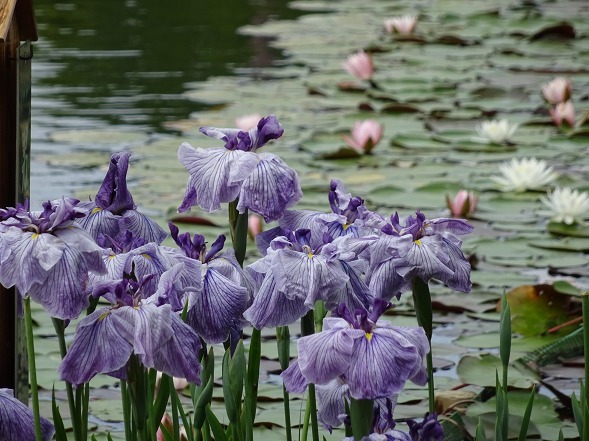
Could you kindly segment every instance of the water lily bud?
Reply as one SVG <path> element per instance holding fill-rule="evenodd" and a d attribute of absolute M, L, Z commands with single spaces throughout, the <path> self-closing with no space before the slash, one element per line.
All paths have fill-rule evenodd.
<path fill-rule="evenodd" d="M 565 101 L 567 102 L 562 102 L 556 105 L 554 109 L 550 109 L 550 114 L 555 125 L 560 126 L 565 122 L 571 127 L 573 127 L 575 123 L 575 110 L 573 105 L 571 101 Z"/>
<path fill-rule="evenodd" d="M 237 128 L 243 131 L 247 131 L 251 129 L 256 127 L 258 123 L 263 117 L 258 114 L 247 114 L 249 115 L 244 115 L 235 119 L 235 124 Z"/>
<path fill-rule="evenodd" d="M 447 207 L 448 207 L 453 217 L 470 217 L 475 211 L 478 204 L 478 197 L 471 191 L 464 190 L 460 190 L 455 196 L 453 200 L 446 196 Z"/>
<path fill-rule="evenodd" d="M 255 236 L 263 231 L 262 221 L 259 215 L 252 214 L 248 216 L 248 232 L 251 237 L 254 238 Z"/>
<path fill-rule="evenodd" d="M 407 35 L 411 34 L 414 30 L 417 23 L 417 16 L 403 15 L 405 16 L 398 16 L 385 20 L 384 24 L 385 30 L 389 33 L 397 33 L 401 35 Z"/>
<path fill-rule="evenodd" d="M 362 153 L 370 154 L 372 150 L 378 143 L 382 137 L 383 130 L 383 126 L 374 120 L 366 120 L 361 122 L 357 121 L 351 133 L 351 136 L 344 136 L 344 141 L 350 146 Z"/>
<path fill-rule="evenodd" d="M 549 103 L 554 105 L 565 102 L 571 98 L 572 92 L 572 88 L 570 80 L 562 77 L 557 77 L 550 82 L 542 86 L 542 93 L 545 100 Z"/>
<path fill-rule="evenodd" d="M 372 78 L 373 72 L 373 65 L 371 55 L 363 51 L 358 52 L 349 56 L 343 64 L 343 68 L 352 75 L 361 80 L 368 80 Z"/>

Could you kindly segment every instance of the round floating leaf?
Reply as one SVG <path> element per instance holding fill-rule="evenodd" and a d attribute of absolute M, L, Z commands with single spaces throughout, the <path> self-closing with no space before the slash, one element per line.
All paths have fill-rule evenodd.
<path fill-rule="evenodd" d="M 460 379 L 463 383 L 486 387 L 496 387 L 496 371 L 501 372 L 502 366 L 501 360 L 496 356 L 489 354 L 480 354 L 478 355 L 469 355 L 462 357 L 457 366 L 457 373 Z M 516 388 L 525 389 L 529 389 L 533 384 L 537 383 L 537 375 L 525 366 L 520 363 L 511 363 L 509 371 L 508 385 Z"/>

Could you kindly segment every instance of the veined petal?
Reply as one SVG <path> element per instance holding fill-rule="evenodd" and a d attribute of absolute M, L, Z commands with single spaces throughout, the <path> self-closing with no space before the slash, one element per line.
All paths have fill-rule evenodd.
<path fill-rule="evenodd" d="M 312 308 L 307 306 L 303 298 L 289 298 L 277 289 L 275 279 L 271 272 L 266 275 L 260 288 L 254 298 L 252 305 L 243 314 L 244 318 L 252 324 L 257 329 L 261 329 L 265 327 L 285 326 L 293 323 Z"/>
<path fill-rule="evenodd" d="M 50 234 L 36 234 L 29 232 L 23 232 L 18 228 L 10 226 L 2 235 L 3 252 L 2 254 L 3 260 L 0 264 L 0 283 L 8 288 L 16 285 L 22 294 L 26 294 L 34 284 L 41 283 L 46 279 L 48 270 L 57 264 L 62 257 L 65 245 L 61 240 Z"/>
<path fill-rule="evenodd" d="M 237 208 L 239 212 L 243 213 L 245 209 L 249 209 L 263 216 L 266 222 L 270 222 L 279 219 L 287 208 L 295 205 L 302 196 L 298 174 L 278 157 L 268 153 L 258 154 L 259 161 L 256 167 L 243 182 L 239 196 L 239 200 Z"/>
<path fill-rule="evenodd" d="M 88 289 L 89 278 L 87 265 L 81 252 L 74 248 L 68 246 L 63 251 L 61 260 L 49 271 L 43 283 L 32 286 L 29 292 L 32 299 L 42 305 L 45 310 L 53 317 L 64 319 L 76 319 L 79 315 L 89 304 L 88 297 L 90 293 Z"/>
<path fill-rule="evenodd" d="M 86 217 L 77 220 L 76 222 L 96 240 L 101 234 L 115 238 L 121 229 L 122 216 L 113 214 L 112 212 L 95 207 Z"/>
<path fill-rule="evenodd" d="M 333 293 L 338 291 L 347 283 L 349 279 L 345 272 L 336 264 L 327 262 L 324 256 L 320 255 L 307 254 L 290 250 L 283 250 L 276 255 L 272 266 L 272 270 L 275 277 L 278 290 L 284 292 L 287 297 L 292 298 L 297 297 L 303 299 L 308 307 L 312 308 L 315 302 L 320 299 L 325 300 Z"/>
<path fill-rule="evenodd" d="M 288 392 L 293 393 L 303 393 L 307 386 L 308 382 L 302 374 L 298 364 L 298 360 L 296 360 L 291 363 L 289 367 L 280 374 L 283 379 L 284 384 Z"/>
<path fill-rule="evenodd" d="M 470 264 L 463 254 L 459 243 L 457 244 L 445 237 L 441 237 L 442 242 L 444 243 L 446 252 L 449 257 L 448 266 L 454 273 L 451 277 L 444 281 L 449 287 L 462 292 L 470 292 L 472 285 L 470 278 L 470 274 L 471 268 Z"/>
<path fill-rule="evenodd" d="M 36 441 L 34 418 L 32 410 L 13 396 L 12 390 L 8 389 L 0 389 L 0 441 Z M 55 431 L 53 425 L 46 419 L 41 416 L 41 437 L 42 441 L 48 441 L 52 439 Z"/>
<path fill-rule="evenodd" d="M 130 323 L 134 322 L 133 348 L 133 352 L 139 356 L 143 365 L 149 368 L 154 367 L 154 353 L 172 336 L 173 332 L 170 323 L 174 314 L 171 311 L 171 306 L 167 304 L 158 307 L 153 304 L 143 303 L 137 308 L 124 306 L 112 311 L 110 315 L 120 315 L 126 321 Z"/>
<path fill-rule="evenodd" d="M 232 170 L 240 157 L 249 153 L 241 151 L 232 151 L 224 148 L 218 149 L 214 148 L 208 149 L 195 149 L 187 143 L 183 143 L 180 147 L 178 155 L 180 161 L 190 174 L 184 201 L 178 211 L 186 211 L 193 205 L 197 205 L 209 212 L 219 209 L 221 203 L 233 201 L 238 195 L 242 181 L 230 178 L 231 173 L 240 175 L 245 174 L 244 164 L 240 165 L 239 172 Z"/>
<path fill-rule="evenodd" d="M 154 242 L 159 244 L 167 237 L 167 233 L 154 221 L 147 216 L 135 210 L 128 210 L 123 213 L 122 217 L 125 228 L 133 232 L 133 236 L 145 239 L 148 242 Z"/>
<path fill-rule="evenodd" d="M 133 344 L 134 322 L 127 322 L 123 316 L 112 314 L 108 307 L 98 310 L 81 320 L 77 327 L 73 342 L 62 362 L 58 370 L 61 380 L 67 381 L 75 385 L 79 385 L 89 381 L 97 374 L 115 371 L 123 367 L 129 359 L 133 350 Z"/>
<path fill-rule="evenodd" d="M 190 382 L 198 385 L 201 383 L 200 376 L 201 366 L 198 360 L 198 356 L 201 345 L 197 334 L 175 314 L 169 316 L 169 325 L 172 331 L 170 338 L 157 348 L 153 358 L 156 369 L 174 377 L 185 378 Z"/>
<path fill-rule="evenodd" d="M 201 293 L 194 296 L 194 303 L 188 313 L 187 322 L 208 344 L 221 343 L 228 338 L 232 325 L 238 322 L 247 305 L 248 296 L 247 289 L 235 283 L 213 268 L 208 268 L 204 278 L 203 289 Z"/>
<path fill-rule="evenodd" d="M 340 290 L 336 291 L 333 295 L 329 296 L 326 302 L 326 308 L 330 310 L 336 309 L 339 305 L 344 304 L 352 311 L 358 308 L 364 308 L 368 309 L 372 302 L 372 292 L 360 276 L 360 273 L 355 270 L 353 264 L 350 264 L 343 261 L 338 261 L 342 268 L 349 278 L 349 281 Z"/>
<path fill-rule="evenodd" d="M 400 274 L 399 275 L 396 259 L 390 259 L 383 262 L 369 273 L 369 288 L 375 298 L 380 298 L 386 300 L 390 300 L 395 296 L 397 296 L 407 288 L 409 282 Z"/>
<path fill-rule="evenodd" d="M 345 407 L 345 401 L 349 396 L 349 386 L 340 379 L 335 379 L 325 385 L 316 385 L 317 404 L 318 410 L 317 414 L 319 421 L 330 430 L 334 427 L 339 427 L 342 423 L 341 416 L 346 414 Z"/>
<path fill-rule="evenodd" d="M 402 335 L 388 328 L 383 330 L 376 328 L 370 335 L 366 334 L 366 338 L 359 338 L 355 340 L 354 354 L 353 361 L 345 374 L 349 384 L 351 396 L 356 399 L 372 399 L 389 396 L 402 390 L 406 380 L 413 375 L 417 364 L 423 364 L 423 359 L 417 347 Z"/>
<path fill-rule="evenodd" d="M 354 341 L 358 336 L 357 330 L 349 329 L 333 329 L 321 333 L 303 337 L 298 340 L 298 362 L 300 370 L 309 383 L 320 384 L 325 384 L 347 371 L 349 369 L 354 353 Z M 359 331 L 363 335 L 364 331 Z"/>

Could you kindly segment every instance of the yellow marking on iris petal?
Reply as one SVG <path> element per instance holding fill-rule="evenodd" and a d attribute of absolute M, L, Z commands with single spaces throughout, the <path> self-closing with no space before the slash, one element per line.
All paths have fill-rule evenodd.
<path fill-rule="evenodd" d="M 114 255 L 109 255 L 108 258 L 110 260 L 114 259 L 116 256 Z"/>
<path fill-rule="evenodd" d="M 152 257 L 149 255 L 145 253 L 144 253 L 140 255 L 150 260 L 152 260 Z"/>
<path fill-rule="evenodd" d="M 99 316 L 98 321 L 101 321 L 108 316 L 109 312 L 108 310 L 104 312 L 104 313 Z"/>
<path fill-rule="evenodd" d="M 365 333 L 365 336 L 368 341 L 370 341 L 372 339 L 373 335 L 372 333 Z"/>
<path fill-rule="evenodd" d="M 31 237 L 31 240 L 35 240 L 39 235 L 39 233 L 33 233 Z"/>
<path fill-rule="evenodd" d="M 314 256 L 314 254 L 312 253 L 308 253 L 307 256 L 312 259 Z"/>
<path fill-rule="evenodd" d="M 93 214 L 102 210 L 100 207 L 95 207 L 91 212 L 91 214 Z"/>
<path fill-rule="evenodd" d="M 419 240 L 416 240 L 413 242 L 419 246 L 423 245 L 422 244 L 422 242 L 418 239 Z"/>
<path fill-rule="evenodd" d="M 345 224 L 344 224 L 342 228 L 343 228 L 344 231 L 348 229 L 347 228 L 351 227 L 349 226 L 351 225 L 347 223 Z"/>

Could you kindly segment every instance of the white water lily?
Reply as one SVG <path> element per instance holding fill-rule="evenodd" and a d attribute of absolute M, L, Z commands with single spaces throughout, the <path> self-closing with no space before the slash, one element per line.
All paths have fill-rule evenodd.
<path fill-rule="evenodd" d="M 508 123 L 510 122 L 504 119 L 502 120 L 494 120 L 482 122 L 481 124 L 476 127 L 479 137 L 475 138 L 477 141 L 489 143 L 500 144 L 510 141 L 511 138 L 515 133 L 519 125 Z"/>
<path fill-rule="evenodd" d="M 548 211 L 541 211 L 540 214 L 548 215 L 554 222 L 561 222 L 570 225 L 576 223 L 583 223 L 585 218 L 589 217 L 589 194 L 585 192 L 579 192 L 578 190 L 565 187 L 563 188 L 556 188 L 553 192 L 548 192 L 547 197 L 541 197 L 541 201 L 548 209 Z"/>
<path fill-rule="evenodd" d="M 533 158 L 523 158 L 519 159 L 515 158 L 509 162 L 503 163 L 498 167 L 503 176 L 493 176 L 490 178 L 500 185 L 502 191 L 512 191 L 521 192 L 532 189 L 540 189 L 550 184 L 557 176 L 553 169 L 547 165 L 546 161 Z"/>

